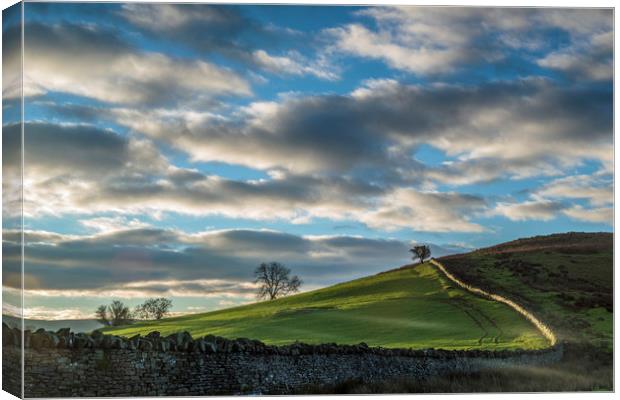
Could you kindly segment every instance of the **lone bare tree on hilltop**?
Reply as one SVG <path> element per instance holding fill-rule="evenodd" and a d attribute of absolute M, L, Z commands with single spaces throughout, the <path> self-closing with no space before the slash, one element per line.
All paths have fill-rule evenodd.
<path fill-rule="evenodd" d="M 413 253 L 413 258 L 414 260 L 418 259 L 419 263 L 423 263 L 425 259 L 429 258 L 431 255 L 431 251 L 429 246 L 425 245 L 416 245 L 418 246 L 414 246 L 412 249 L 408 250 Z"/>
<path fill-rule="evenodd" d="M 290 276 L 290 269 L 279 263 L 275 262 L 269 263 L 261 263 L 259 267 L 255 269 L 255 283 L 259 284 L 257 295 L 259 299 L 265 299 L 273 300 L 279 297 L 298 291 L 302 283 L 298 276 Z"/>

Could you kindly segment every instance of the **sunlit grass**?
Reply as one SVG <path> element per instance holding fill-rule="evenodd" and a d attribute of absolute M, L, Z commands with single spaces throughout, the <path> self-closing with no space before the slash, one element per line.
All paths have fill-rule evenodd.
<path fill-rule="evenodd" d="M 580 307 L 574 306 L 578 299 L 590 299 L 598 295 L 613 293 L 613 252 L 609 250 L 596 253 L 578 254 L 568 254 L 549 251 L 532 251 L 519 254 L 513 257 L 526 262 L 541 265 L 538 272 L 530 271 L 523 277 L 513 274 L 510 269 L 497 267 L 495 264 L 500 258 L 494 255 L 479 255 L 475 254 L 463 256 L 464 263 L 471 266 L 465 279 L 474 284 L 489 287 L 497 293 L 504 293 L 508 296 L 530 305 L 531 310 L 552 327 L 560 340 L 573 342 L 595 344 L 611 351 L 613 343 L 613 312 L 606 310 L 602 307 L 589 304 Z M 564 267 L 567 276 L 561 277 L 550 275 L 561 273 Z M 573 300 L 562 299 L 569 294 Z"/>
<path fill-rule="evenodd" d="M 109 329 L 110 333 L 128 336 L 157 330 L 164 334 L 187 330 L 195 337 L 211 334 L 232 338 L 243 337 L 258 339 L 270 344 L 285 344 L 293 342 L 354 344 L 364 342 L 372 346 L 426 348 L 469 349 L 473 348 L 484 349 L 539 348 L 546 346 L 546 341 L 528 321 L 505 305 L 477 297 L 454 287 L 430 265 L 425 264 L 412 268 L 393 271 L 273 301 L 267 301 L 208 313 L 191 315 Z"/>

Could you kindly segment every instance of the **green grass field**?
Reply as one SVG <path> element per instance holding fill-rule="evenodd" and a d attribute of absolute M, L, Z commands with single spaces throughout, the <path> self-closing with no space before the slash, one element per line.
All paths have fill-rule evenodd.
<path fill-rule="evenodd" d="M 498 391 L 513 391 L 517 388 L 529 391 L 570 391 L 613 390 L 613 235 L 609 233 L 566 233 L 522 239 L 462 255 L 445 257 L 439 260 L 449 271 L 464 281 L 481 288 L 511 298 L 534 313 L 553 329 L 559 340 L 565 343 L 563 361 L 553 366 L 544 366 L 516 371 L 489 371 L 482 374 L 462 374 L 449 377 L 455 391 L 482 391 L 486 387 Z M 447 384 L 447 380 L 443 379 L 431 384 L 406 383 L 405 387 L 397 384 L 388 391 L 432 391 Z"/>
<path fill-rule="evenodd" d="M 157 331 L 166 334 L 186 330 L 196 337 L 211 334 L 232 338 L 243 337 L 258 339 L 269 344 L 285 344 L 295 342 L 353 344 L 364 342 L 371 346 L 411 348 L 478 349 L 540 348 L 547 346 L 547 342 L 532 325 L 519 314 L 503 304 L 483 299 L 451 286 L 449 281 L 431 265 L 423 264 L 415 267 L 396 270 L 272 301 L 267 301 L 229 309 L 107 329 L 106 333 L 129 336 Z"/>
<path fill-rule="evenodd" d="M 613 252 L 611 234 L 577 234 L 573 233 L 526 239 L 463 255 L 446 257 L 440 260 L 448 270 L 465 281 L 477 286 L 513 299 L 533 312 L 549 325 L 557 335 L 559 340 L 573 343 L 586 344 L 610 351 L 613 343 Z"/>

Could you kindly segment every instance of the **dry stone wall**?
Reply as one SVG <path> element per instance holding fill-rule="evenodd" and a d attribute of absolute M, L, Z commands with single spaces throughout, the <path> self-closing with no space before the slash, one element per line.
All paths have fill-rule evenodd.
<path fill-rule="evenodd" d="M 362 343 L 357 345 L 342 345 L 330 344 L 312 345 L 297 343 L 285 346 L 270 346 L 256 340 L 242 339 L 231 340 L 210 335 L 195 339 L 185 332 L 162 337 L 157 332 L 128 339 L 111 335 L 74 333 L 66 329 L 55 332 L 44 331 L 24 332 L 25 359 L 24 390 L 26 397 L 119 396 L 252 394 L 283 394 L 301 391 L 307 386 L 331 385 L 355 379 L 368 382 L 409 377 L 424 377 L 456 371 L 474 371 L 486 368 L 500 368 L 510 365 L 545 364 L 559 361 L 562 356 L 562 345 L 557 345 L 546 349 L 531 351 L 467 351 L 388 349 L 368 346 Z M 8 366 L 20 362 L 21 342 L 20 331 L 3 326 L 3 363 Z"/>
<path fill-rule="evenodd" d="M 549 342 L 551 346 L 555 345 L 557 342 L 556 334 L 544 323 L 532 313 L 517 303 L 503 296 L 485 291 L 481 289 L 468 284 L 458 279 L 446 269 L 444 265 L 434 259 L 430 259 L 430 263 L 443 273 L 447 278 L 458 286 L 476 295 L 490 299 L 499 302 L 503 303 L 522 315 L 536 327 L 539 331 Z"/>

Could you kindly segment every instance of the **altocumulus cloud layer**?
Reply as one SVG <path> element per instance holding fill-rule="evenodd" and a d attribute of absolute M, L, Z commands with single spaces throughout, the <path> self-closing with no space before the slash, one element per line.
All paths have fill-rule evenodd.
<path fill-rule="evenodd" d="M 610 10 L 377 7 L 344 8 L 121 4 L 32 4 L 26 6 L 24 93 L 26 97 L 24 203 L 26 222 L 26 309 L 32 315 L 87 316 L 97 303 L 118 297 L 129 302 L 160 295 L 176 298 L 177 312 L 212 309 L 253 299 L 252 269 L 262 261 L 278 260 L 293 268 L 311 289 L 407 263 L 407 248 L 413 242 L 441 243 L 436 253 L 455 252 L 521 236 L 570 230 L 611 230 L 613 208 L 612 14 Z M 4 26 L 4 84 L 3 169 L 6 176 L 19 176 L 20 126 L 13 118 L 21 85 L 18 75 L 11 75 L 11 60 L 19 59 L 19 28 L 9 18 Z M 18 238 L 6 224 L 3 246 L 7 258 L 4 285 L 14 291 L 19 287 Z M 4 214 L 9 219 L 19 217 L 19 192 L 5 181 Z M 79 297 L 84 306 L 71 303 Z"/>

